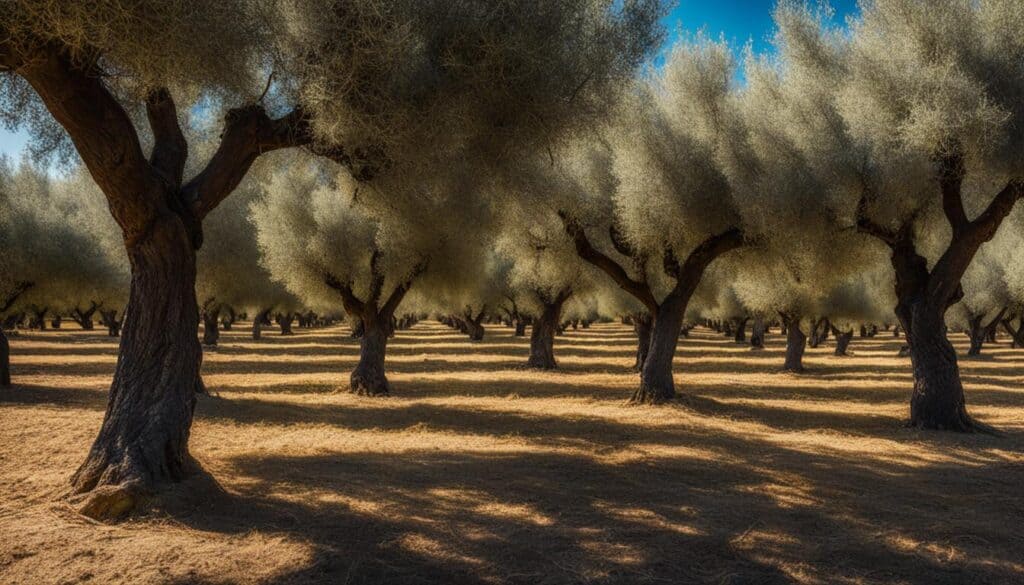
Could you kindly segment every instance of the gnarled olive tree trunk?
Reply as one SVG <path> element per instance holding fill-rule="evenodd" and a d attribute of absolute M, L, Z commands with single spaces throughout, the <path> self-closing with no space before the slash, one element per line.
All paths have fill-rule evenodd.
<path fill-rule="evenodd" d="M 262 327 L 265 325 L 270 325 L 270 320 L 269 316 L 272 310 L 270 307 L 257 313 L 254 317 L 252 324 L 252 339 L 257 340 L 261 339 L 262 331 Z"/>
<path fill-rule="evenodd" d="M 830 326 L 833 334 L 836 340 L 834 355 L 839 356 L 848 356 L 848 348 L 854 334 L 854 329 L 851 327 L 848 331 L 844 332 L 833 326 Z"/>
<path fill-rule="evenodd" d="M 764 318 L 761 316 L 756 316 L 753 322 L 750 339 L 750 345 L 751 349 L 764 349 L 766 326 Z"/>
<path fill-rule="evenodd" d="M 374 318 L 368 319 L 364 317 L 362 321 L 364 325 L 362 335 L 360 339 L 360 355 L 358 363 L 350 376 L 350 388 L 353 393 L 364 396 L 375 396 L 388 395 L 390 391 L 390 386 L 385 374 L 385 361 L 387 342 L 389 335 L 389 327 L 390 319 L 384 320 Z"/>
<path fill-rule="evenodd" d="M 202 318 L 204 327 L 202 345 L 210 347 L 216 347 L 220 336 L 219 329 L 219 325 L 220 305 L 211 299 L 205 303 L 202 312 Z"/>
<path fill-rule="evenodd" d="M 83 310 L 76 306 L 72 311 L 72 317 L 83 330 L 93 330 L 94 328 L 93 316 L 98 308 L 98 304 L 92 301 L 91 306 Z"/>
<path fill-rule="evenodd" d="M 804 354 L 807 343 L 807 339 L 801 328 L 801 316 L 793 314 L 784 314 L 782 317 L 787 330 L 787 342 L 785 359 L 783 370 L 794 372 L 803 372 L 804 368 L 802 362 L 802 358 Z"/>
<path fill-rule="evenodd" d="M 637 372 L 641 372 L 648 355 L 651 342 L 652 326 L 653 320 L 651 314 L 647 312 L 641 312 L 633 315 L 632 320 L 635 333 L 637 337 L 637 346 L 635 362 L 633 367 Z"/>
<path fill-rule="evenodd" d="M 747 338 L 746 337 L 746 328 L 749 321 L 749 317 L 743 317 L 737 320 L 737 324 L 734 335 L 734 341 L 737 343 L 745 343 Z"/>
<path fill-rule="evenodd" d="M 158 218 L 140 238 L 127 246 L 132 275 L 129 302 L 125 313 L 119 356 L 102 427 L 85 461 L 72 477 L 73 493 L 94 492 L 81 511 L 88 515 L 98 517 L 117 516 L 135 506 L 138 497 L 158 483 L 183 479 L 193 465 L 188 449 L 188 440 L 199 379 L 201 349 L 196 334 L 199 312 L 195 297 L 195 254 L 189 237 L 181 221 L 172 215 Z M 119 486 L 110 492 L 98 489 L 104 486 Z"/>
<path fill-rule="evenodd" d="M 677 294 L 678 286 L 660 305 L 651 325 L 650 346 L 641 371 L 640 384 L 629 402 L 640 404 L 656 404 L 675 398 L 676 394 L 674 384 L 672 365 L 688 300 L 690 295 Z"/>
<path fill-rule="evenodd" d="M 967 431 L 975 429 L 975 424 L 967 414 L 965 398 L 955 351 L 947 337 L 943 315 L 945 310 L 938 310 L 924 302 L 912 302 L 906 309 L 905 314 L 909 321 L 904 324 L 914 376 L 914 387 L 910 403 L 911 425 L 929 429 Z"/>
<path fill-rule="evenodd" d="M 545 294 L 539 294 L 543 309 L 540 315 L 533 319 L 530 343 L 530 352 L 527 362 L 527 367 L 549 370 L 557 368 L 557 362 L 555 358 L 553 349 L 555 337 L 559 330 L 561 313 L 564 303 L 572 294 L 571 289 L 562 290 L 552 298 Z"/>

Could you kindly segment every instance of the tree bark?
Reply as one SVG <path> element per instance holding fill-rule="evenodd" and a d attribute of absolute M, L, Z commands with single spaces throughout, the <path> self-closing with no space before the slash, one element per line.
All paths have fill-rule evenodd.
<path fill-rule="evenodd" d="M 80 511 L 91 517 L 117 517 L 133 509 L 144 494 L 161 483 L 180 480 L 197 467 L 188 452 L 188 441 L 199 377 L 201 350 L 196 334 L 199 311 L 195 298 L 195 254 L 187 231 L 176 215 L 155 220 L 146 234 L 127 246 L 132 273 L 129 302 L 126 310 L 118 360 L 102 427 L 84 463 L 78 468 L 71 481 L 74 494 L 92 492 Z"/>
<path fill-rule="evenodd" d="M 914 427 L 941 430 L 971 431 L 977 428 L 967 413 L 964 394 L 955 352 L 944 331 L 942 313 L 922 303 L 914 303 L 910 309 L 910 322 L 904 325 L 914 376 L 914 386 L 910 406 L 911 413 L 910 424 Z"/>
<path fill-rule="evenodd" d="M 202 344 L 209 347 L 216 347 L 219 339 L 219 317 L 220 309 L 219 305 L 214 302 L 212 307 L 205 308 L 202 312 L 202 317 L 204 328 Z"/>
<path fill-rule="evenodd" d="M 272 309 L 268 308 L 261 311 L 254 316 L 252 327 L 252 339 L 257 340 L 261 339 L 262 331 L 262 326 L 271 324 L 269 316 Z"/>
<path fill-rule="evenodd" d="M 631 398 L 630 402 L 636 404 L 658 404 L 676 398 L 672 367 L 684 315 L 690 294 L 680 295 L 678 286 L 661 304 L 652 322 L 650 347 L 641 372 L 640 385 Z M 698 284 L 694 282 L 689 292 Z"/>
<path fill-rule="evenodd" d="M 734 339 L 736 343 L 746 343 L 746 327 L 750 317 L 743 317 L 737 320 L 737 325 L 735 330 Z"/>
<path fill-rule="evenodd" d="M 122 322 L 117 320 L 117 310 L 101 310 L 102 321 L 108 330 L 108 336 L 112 337 L 116 337 L 120 336 Z"/>
<path fill-rule="evenodd" d="M 296 316 L 291 311 L 283 314 L 278 313 L 275 319 L 280 328 L 280 335 L 293 335 L 292 325 Z"/>
<path fill-rule="evenodd" d="M 764 349 L 765 337 L 765 332 L 766 330 L 764 318 L 758 315 L 754 320 L 751 333 L 750 342 L 751 349 Z"/>
<path fill-rule="evenodd" d="M 787 331 L 787 343 L 785 360 L 783 370 L 793 372 L 803 372 L 804 368 L 802 362 L 802 358 L 804 354 L 807 342 L 806 336 L 801 329 L 801 318 L 796 315 L 783 315 L 783 319 L 785 323 Z"/>
<path fill-rule="evenodd" d="M 224 331 L 231 331 L 234 324 L 236 320 L 236 313 L 233 307 L 227 304 L 224 308 L 226 309 L 226 313 L 222 321 L 222 326 Z"/>
<path fill-rule="evenodd" d="M 1013 328 L 1012 323 L 1013 319 L 1012 318 L 1004 319 L 1001 322 L 1005 331 L 1011 336 L 1011 348 L 1015 348 L 1024 347 L 1024 316 L 1019 321 L 1019 325 L 1017 329 Z"/>
<path fill-rule="evenodd" d="M 527 320 L 519 316 L 514 322 L 515 328 L 514 337 L 524 337 L 526 333 Z"/>
<path fill-rule="evenodd" d="M 527 363 L 528 367 L 547 370 L 556 369 L 557 365 L 553 350 L 554 340 L 559 328 L 561 312 L 565 301 L 571 293 L 562 291 L 566 294 L 558 294 L 555 299 L 543 301 L 543 310 L 540 316 L 533 320 L 530 343 L 530 353 Z"/>
<path fill-rule="evenodd" d="M 831 329 L 836 341 L 836 345 L 834 355 L 839 356 L 848 356 L 848 347 L 853 337 L 854 331 L 852 327 L 847 331 L 845 333 L 832 325 Z"/>
<path fill-rule="evenodd" d="M 644 364 L 649 353 L 652 331 L 652 324 L 653 320 L 650 313 L 644 312 L 634 314 L 632 319 L 634 327 L 634 331 L 637 336 L 638 341 L 634 369 L 638 372 L 642 372 Z"/>
<path fill-rule="evenodd" d="M 11 386 L 10 355 L 10 349 L 8 339 L 2 327 L 0 327 L 0 387 L 6 388 Z"/>
<path fill-rule="evenodd" d="M 76 307 L 72 310 L 72 317 L 79 325 L 84 330 L 94 330 L 93 316 L 98 307 L 97 303 L 93 302 L 88 309 L 82 310 Z"/>
<path fill-rule="evenodd" d="M 350 391 L 360 396 L 381 396 L 390 394 L 390 387 L 385 374 L 385 361 L 387 341 L 389 333 L 387 328 L 377 319 L 368 320 L 364 318 L 362 322 L 364 323 L 363 334 L 360 339 L 360 359 L 350 377 Z"/>

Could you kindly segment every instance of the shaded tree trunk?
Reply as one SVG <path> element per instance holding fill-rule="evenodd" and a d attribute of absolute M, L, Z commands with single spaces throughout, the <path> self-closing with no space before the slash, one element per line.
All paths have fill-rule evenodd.
<path fill-rule="evenodd" d="M 787 342 L 785 359 L 783 370 L 793 372 L 803 372 L 804 368 L 802 362 L 802 358 L 804 354 L 807 343 L 807 339 L 801 328 L 801 318 L 797 315 L 786 314 L 782 316 L 787 332 Z"/>
<path fill-rule="evenodd" d="M 1003 319 L 1001 322 L 1005 331 L 1011 336 L 1011 348 L 1015 348 L 1024 347 L 1024 317 L 1022 317 L 1019 322 L 1019 326 L 1015 329 L 1012 325 L 1013 318 Z"/>
<path fill-rule="evenodd" d="M 72 317 L 83 330 L 93 330 L 94 328 L 93 316 L 98 307 L 97 303 L 93 302 L 90 307 L 84 310 L 75 307 L 72 311 Z"/>
<path fill-rule="evenodd" d="M 271 308 L 267 308 L 257 313 L 254 317 L 252 324 L 252 339 L 257 340 L 261 339 L 262 331 L 262 327 L 265 325 L 269 326 L 271 323 L 270 318 Z"/>
<path fill-rule="evenodd" d="M 909 323 L 904 325 L 906 333 L 914 376 L 914 388 L 911 400 L 911 425 L 923 428 L 965 431 L 973 430 L 975 425 L 967 414 L 964 393 L 954 348 L 947 338 L 942 317 L 944 311 L 938 311 L 922 302 L 912 304 L 909 308 Z"/>
<path fill-rule="evenodd" d="M 11 386 L 10 355 L 10 349 L 8 339 L 4 330 L 0 326 L 0 387 L 6 388 Z"/>
<path fill-rule="evenodd" d="M 86 459 L 71 479 L 74 493 L 92 492 L 80 511 L 91 517 L 116 517 L 132 509 L 149 489 L 163 482 L 180 480 L 197 467 L 188 452 L 188 441 L 199 380 L 201 350 L 197 335 L 199 310 L 195 298 L 195 254 L 189 236 L 178 217 L 156 219 L 144 235 L 127 246 L 132 273 L 129 302 L 126 310 L 118 360 L 102 427 Z"/>
<path fill-rule="evenodd" d="M 848 331 L 844 332 L 833 326 L 831 326 L 832 333 L 836 340 L 834 355 L 839 356 L 848 356 L 848 349 L 849 345 L 853 337 L 854 331 L 852 326 Z"/>
<path fill-rule="evenodd" d="M 635 363 L 633 367 L 638 372 L 642 371 L 650 348 L 653 320 L 649 312 L 645 312 L 634 314 L 632 319 L 634 326 L 634 331 L 638 339 Z"/>
<path fill-rule="evenodd" d="M 219 339 L 219 320 L 220 306 L 215 303 L 210 303 L 214 306 L 204 308 L 202 312 L 202 317 L 204 328 L 202 344 L 209 347 L 216 347 Z"/>
<path fill-rule="evenodd" d="M 739 319 L 738 318 L 734 336 L 734 341 L 737 343 L 742 343 L 746 342 L 746 327 L 750 317 L 743 317 Z"/>
<path fill-rule="evenodd" d="M 381 396 L 390 394 L 390 386 L 385 374 L 385 361 L 387 341 L 390 329 L 377 319 L 368 320 L 364 318 L 360 321 L 364 324 L 360 347 L 360 358 L 350 377 L 350 391 L 360 396 Z"/>
<path fill-rule="evenodd" d="M 42 331 L 46 329 L 46 315 L 50 310 L 46 307 L 40 309 L 34 307 L 30 309 L 31 318 L 30 327 Z"/>
<path fill-rule="evenodd" d="M 994 319 L 987 324 L 983 322 L 984 316 L 980 315 L 971 319 L 969 333 L 970 344 L 967 354 L 969 356 L 976 356 L 980 355 L 982 347 L 985 342 L 994 342 L 994 338 L 996 329 L 1000 323 L 1006 311 L 1005 306 L 996 316 Z"/>
<path fill-rule="evenodd" d="M 514 321 L 515 330 L 514 335 L 516 337 L 524 337 L 526 333 L 526 328 L 528 324 L 528 320 L 524 318 L 520 317 Z"/>
<path fill-rule="evenodd" d="M 631 403 L 642 404 L 658 404 L 675 398 L 675 392 L 672 365 L 681 329 L 689 294 L 679 294 L 678 286 L 660 305 L 652 323 L 650 348 L 641 372 L 640 386 L 631 398 Z"/>
<path fill-rule="evenodd" d="M 751 349 L 764 349 L 765 337 L 766 330 L 764 318 L 758 315 L 754 320 L 751 333 L 750 342 Z"/>
<path fill-rule="evenodd" d="M 117 319 L 118 310 L 100 310 L 103 324 L 107 327 L 109 337 L 116 337 L 120 336 L 122 322 Z"/>
<path fill-rule="evenodd" d="M 236 312 L 229 304 L 224 307 L 226 309 L 226 313 L 222 320 L 222 326 L 224 331 L 231 331 L 237 317 Z"/>
<path fill-rule="evenodd" d="M 557 368 L 557 362 L 553 352 L 554 339 L 559 330 L 561 312 L 565 301 L 571 295 L 571 291 L 562 291 L 552 300 L 542 300 L 543 308 L 542 314 L 533 320 L 530 343 L 530 353 L 527 363 L 527 367 L 549 370 Z"/>
<path fill-rule="evenodd" d="M 285 313 L 278 313 L 275 319 L 280 328 L 280 335 L 293 335 L 292 325 L 295 319 L 295 314 L 291 312 Z"/>
<path fill-rule="evenodd" d="M 58 314 L 54 316 L 51 320 L 51 327 L 54 329 L 61 329 L 63 322 L 62 316 Z"/>

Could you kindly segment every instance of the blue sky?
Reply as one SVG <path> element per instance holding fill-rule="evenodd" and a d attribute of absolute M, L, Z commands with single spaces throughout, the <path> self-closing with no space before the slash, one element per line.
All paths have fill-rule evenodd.
<path fill-rule="evenodd" d="M 771 12 L 776 0 L 678 0 L 679 4 L 668 16 L 665 22 L 670 35 L 668 41 L 670 45 L 681 33 L 692 32 L 702 29 L 714 39 L 722 35 L 734 46 L 740 48 L 749 40 L 753 41 L 756 53 L 770 49 L 770 36 L 772 27 Z M 0 127 L 0 152 L 18 158 L 27 140 L 24 133 L 11 133 Z M 856 10 L 856 0 L 831 0 L 838 22 Z"/>

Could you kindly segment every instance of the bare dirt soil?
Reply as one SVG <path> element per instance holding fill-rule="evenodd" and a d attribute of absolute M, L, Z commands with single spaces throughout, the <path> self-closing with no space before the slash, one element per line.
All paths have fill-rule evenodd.
<path fill-rule="evenodd" d="M 60 498 L 100 425 L 117 348 L 102 332 L 66 330 L 28 333 L 12 339 L 15 388 L 0 392 L 0 583 L 501 583 L 544 584 L 578 583 L 1024 583 L 1024 350 L 1013 350 L 1004 338 L 976 361 L 961 358 L 970 412 L 1003 432 L 1001 437 L 923 432 L 902 428 L 911 384 L 908 359 L 896 357 L 901 343 L 885 332 L 872 339 L 854 338 L 851 357 L 833 357 L 831 347 L 808 350 L 805 375 L 782 374 L 783 340 L 776 332 L 764 351 L 755 352 L 707 329 L 697 329 L 681 343 L 675 376 L 684 400 L 662 407 L 624 407 L 638 377 L 630 371 L 636 341 L 628 328 L 612 323 L 569 332 L 555 343 L 562 370 L 550 374 L 524 370 L 528 342 L 495 325 L 480 344 L 435 322 L 424 322 L 392 339 L 388 360 L 394 395 L 380 400 L 343 393 L 358 350 L 345 327 L 301 330 L 292 338 L 269 333 L 253 343 L 244 324 L 222 335 L 220 348 L 205 352 L 205 383 L 216 396 L 200 398 L 191 442 L 193 454 L 224 488 L 182 496 L 182 504 L 116 525 L 97 524 L 78 515 Z M 959 334 L 954 339 L 962 357 L 967 340 Z"/>

